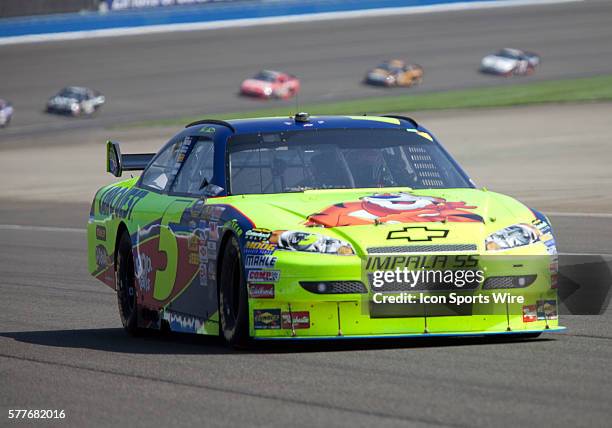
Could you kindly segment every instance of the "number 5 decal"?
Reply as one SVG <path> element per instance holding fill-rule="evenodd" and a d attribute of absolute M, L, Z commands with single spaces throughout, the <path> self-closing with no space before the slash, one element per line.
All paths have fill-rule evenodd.
<path fill-rule="evenodd" d="M 161 221 L 159 240 L 159 251 L 165 253 L 167 262 L 165 269 L 156 271 L 153 293 L 153 298 L 158 301 L 164 301 L 171 296 L 175 283 L 177 273 L 178 259 L 178 246 L 176 237 L 170 226 L 172 224 L 179 224 L 183 213 L 187 206 L 191 205 L 193 201 L 185 200 L 180 200 L 172 203 L 165 211 Z"/>

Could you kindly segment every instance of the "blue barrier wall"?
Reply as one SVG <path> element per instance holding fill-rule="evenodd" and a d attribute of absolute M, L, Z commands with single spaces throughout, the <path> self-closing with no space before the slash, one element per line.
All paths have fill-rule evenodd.
<path fill-rule="evenodd" d="M 5 37 L 81 31 L 103 30 L 108 29 L 157 25 L 222 21 L 244 18 L 258 18 L 330 12 L 340 12 L 386 8 L 426 6 L 459 3 L 483 3 L 483 0 L 348 0 L 344 1 L 312 0 L 261 1 L 252 0 L 248 1 L 214 2 L 196 6 L 183 6 L 159 7 L 103 13 L 96 12 L 76 14 L 68 14 L 23 18 L 12 18 L 0 20 L 0 38 Z M 497 3 L 505 0 L 484 0 L 484 2 Z"/>
<path fill-rule="evenodd" d="M 101 0 L 101 5 L 107 10 L 112 10 L 114 11 L 121 10 L 140 9 L 156 7 L 164 7 L 183 6 L 204 4 L 208 4 L 216 2 L 223 2 L 242 1 L 240 0 Z M 253 1 L 262 1 L 260 0 L 250 0 Z"/>

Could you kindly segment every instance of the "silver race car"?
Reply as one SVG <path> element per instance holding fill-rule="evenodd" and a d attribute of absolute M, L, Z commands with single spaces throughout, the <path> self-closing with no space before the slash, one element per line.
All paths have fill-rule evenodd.
<path fill-rule="evenodd" d="M 0 127 L 5 127 L 10 123 L 14 110 L 12 105 L 7 101 L 3 99 L 0 99 Z"/>
<path fill-rule="evenodd" d="M 497 52 L 486 56 L 481 60 L 480 71 L 484 73 L 506 76 L 517 75 L 527 75 L 532 74 L 540 63 L 540 58 L 537 54 L 516 49 L 504 48 Z"/>
<path fill-rule="evenodd" d="M 70 86 L 62 89 L 48 100 L 45 110 L 49 113 L 66 114 L 74 116 L 91 115 L 97 111 L 105 102 L 105 97 L 97 91 L 87 88 L 74 86 Z"/>

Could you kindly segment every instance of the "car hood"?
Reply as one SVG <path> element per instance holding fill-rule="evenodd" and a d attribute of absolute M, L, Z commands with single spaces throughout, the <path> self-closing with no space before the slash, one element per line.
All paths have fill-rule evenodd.
<path fill-rule="evenodd" d="M 376 68 L 369 71 L 368 70 L 367 76 L 370 78 L 377 79 L 375 78 L 383 79 L 392 74 L 387 70 L 385 70 L 380 68 Z"/>
<path fill-rule="evenodd" d="M 254 79 L 246 79 L 242 84 L 243 89 L 244 88 L 255 88 L 260 89 L 271 88 L 272 84 L 268 82 L 258 80 Z"/>
<path fill-rule="evenodd" d="M 517 61 L 509 58 L 506 58 L 494 55 L 488 55 L 482 59 L 481 65 L 485 68 L 489 68 L 498 70 L 503 72 L 507 72 L 513 69 L 516 65 Z"/>
<path fill-rule="evenodd" d="M 351 243 L 359 253 L 365 253 L 368 248 L 404 245 L 433 244 L 468 244 L 482 251 L 485 238 L 492 233 L 516 223 L 531 223 L 535 218 L 531 210 L 513 198 L 493 192 L 476 189 L 440 189 L 416 190 L 392 188 L 384 189 L 317 190 L 294 193 L 267 195 L 251 195 L 228 197 L 228 202 L 250 218 L 256 227 L 272 230 L 302 230 L 342 239 Z"/>
<path fill-rule="evenodd" d="M 78 103 L 78 100 L 74 98 L 65 97 L 59 96 L 53 96 L 49 101 L 50 104 L 59 105 L 70 105 Z"/>

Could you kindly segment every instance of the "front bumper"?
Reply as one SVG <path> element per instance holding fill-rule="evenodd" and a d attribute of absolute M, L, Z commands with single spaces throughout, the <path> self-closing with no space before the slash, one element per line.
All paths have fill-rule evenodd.
<path fill-rule="evenodd" d="M 536 279 L 527 288 L 483 289 L 482 282 L 475 290 L 433 291 L 423 293 L 430 296 L 446 296 L 448 302 L 451 293 L 462 296 L 489 296 L 489 303 L 475 303 L 462 307 L 458 312 L 453 305 L 424 303 L 402 304 L 382 307 L 372 302 L 373 290 L 363 272 L 362 258 L 298 253 L 284 253 L 278 257 L 277 265 L 273 268 L 278 274 L 278 279 L 273 284 L 273 298 L 269 292 L 249 297 L 250 335 L 256 339 L 270 339 L 277 338 L 292 339 L 437 336 L 469 336 L 491 334 L 509 334 L 560 331 L 557 312 L 557 290 L 551 287 L 550 257 L 537 255 L 513 256 L 509 260 L 483 258 L 480 265 L 485 272 L 485 280 L 490 277 L 536 275 Z M 361 281 L 367 287 L 368 293 L 338 294 L 319 294 L 308 291 L 299 284 L 305 281 Z M 492 296 L 497 293 L 523 297 L 523 301 L 496 303 Z M 390 291 L 383 294 L 397 296 L 400 291 Z M 545 304 L 548 312 L 541 312 Z M 416 295 L 420 291 L 409 291 Z"/>
<path fill-rule="evenodd" d="M 390 87 L 395 85 L 395 81 L 394 80 L 390 80 L 377 78 L 372 78 L 366 77 L 366 79 L 364 79 L 364 83 L 368 85 L 375 86 L 386 87 Z"/>
<path fill-rule="evenodd" d="M 396 339 L 419 338 L 440 338 L 463 337 L 469 338 L 480 337 L 502 337 L 523 336 L 532 334 L 549 333 L 561 333 L 568 329 L 560 326 L 543 330 L 539 329 L 532 330 L 510 331 L 484 331 L 441 333 L 427 333 L 405 334 L 353 335 L 319 336 L 294 336 L 289 337 L 285 336 L 265 337 L 259 336 L 254 338 L 254 340 L 261 341 L 273 341 L 278 340 L 289 341 L 293 340 L 297 341 L 312 340 L 348 340 L 371 339 Z"/>
<path fill-rule="evenodd" d="M 75 111 L 71 109 L 71 107 L 66 105 L 62 105 L 48 104 L 46 107 L 46 111 L 49 113 L 61 114 L 68 115 L 76 115 L 80 114 L 80 110 Z"/>
<path fill-rule="evenodd" d="M 509 74 L 513 72 L 513 69 L 506 70 L 502 70 L 498 68 L 494 67 L 489 67 L 481 66 L 479 70 L 480 72 L 485 74 L 500 75 L 505 75 Z"/>
<path fill-rule="evenodd" d="M 245 89 L 241 89 L 240 94 L 243 96 L 251 97 L 256 98 L 260 98 L 267 99 L 272 98 L 273 94 L 272 91 L 270 94 L 266 95 L 266 93 L 262 91 L 256 90 Z"/>

